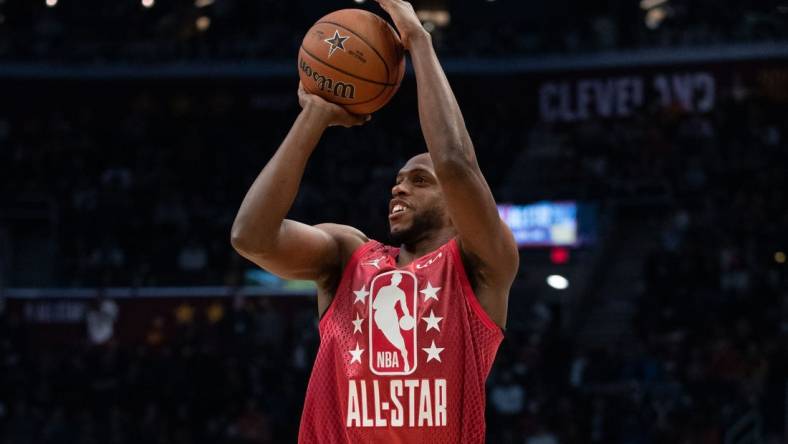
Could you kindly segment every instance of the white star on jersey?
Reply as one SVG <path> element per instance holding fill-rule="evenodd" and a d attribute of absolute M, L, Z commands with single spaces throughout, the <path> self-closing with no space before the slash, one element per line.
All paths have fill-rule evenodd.
<path fill-rule="evenodd" d="M 427 287 L 422 290 L 420 290 L 420 294 L 421 293 L 425 296 L 424 301 L 425 302 L 429 299 L 435 299 L 437 302 L 438 300 L 437 294 L 441 287 L 432 287 L 431 283 L 428 281 Z"/>
<path fill-rule="evenodd" d="M 357 342 L 354 350 L 350 350 L 349 353 L 350 353 L 352 357 L 350 362 L 351 364 L 355 362 L 361 363 L 361 356 L 364 351 L 364 349 L 360 349 L 358 342 Z M 433 344 L 434 346 L 434 342 L 433 340 Z"/>
<path fill-rule="evenodd" d="M 434 359 L 438 361 L 438 362 L 442 362 L 440 357 L 440 353 L 445 349 L 436 347 L 434 340 L 433 339 L 431 346 L 426 348 L 421 348 L 428 354 L 426 362 L 428 362 Z"/>
<path fill-rule="evenodd" d="M 436 317 L 433 310 L 431 308 L 430 316 L 421 318 L 427 323 L 426 331 L 429 331 L 430 329 L 434 329 L 440 332 L 439 322 L 444 318 L 442 317 Z"/>
<path fill-rule="evenodd" d="M 355 291 L 353 291 L 356 297 L 354 304 L 358 302 L 365 303 L 365 297 L 370 294 L 368 293 L 370 292 L 366 291 L 366 286 L 364 285 L 361 290 Z"/>
<path fill-rule="evenodd" d="M 364 319 L 360 318 L 358 313 L 356 314 L 356 318 L 354 321 L 350 321 L 353 323 L 354 327 L 354 335 L 356 332 L 361 333 L 362 333 L 362 329 L 361 324 L 362 324 Z"/>

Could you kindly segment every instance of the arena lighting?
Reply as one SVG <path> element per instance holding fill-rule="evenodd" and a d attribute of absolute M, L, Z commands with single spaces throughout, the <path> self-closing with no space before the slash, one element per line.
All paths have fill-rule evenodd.
<path fill-rule="evenodd" d="M 779 263 L 780 264 L 784 264 L 786 261 L 786 253 L 782 251 L 779 251 L 775 252 L 774 257 L 775 262 Z"/>
<path fill-rule="evenodd" d="M 423 9 L 416 11 L 417 15 L 422 23 L 431 22 L 434 26 L 439 27 L 443 27 L 447 26 L 450 22 L 450 13 L 446 10 L 432 10 Z"/>
<path fill-rule="evenodd" d="M 664 21 L 667 16 L 667 12 L 665 8 L 661 7 L 657 7 L 648 11 L 646 14 L 645 21 L 646 25 L 649 29 L 653 30 L 659 27 L 662 22 Z"/>
<path fill-rule="evenodd" d="M 569 287 L 569 281 L 564 277 L 560 275 L 549 275 L 546 280 L 548 285 L 552 288 L 559 290 L 564 290 Z"/>
<path fill-rule="evenodd" d="M 201 16 L 196 20 L 195 24 L 197 29 L 202 32 L 206 31 L 210 26 L 211 22 L 210 18 L 206 16 Z"/>
<path fill-rule="evenodd" d="M 665 4 L 669 0 L 641 0 L 640 4 L 640 8 L 644 10 L 649 10 L 658 6 Z"/>
<path fill-rule="evenodd" d="M 645 19 L 645 24 L 647 28 L 653 30 L 657 29 L 668 16 L 670 12 L 669 0 L 640 0 L 640 8 L 644 11 L 646 11 Z"/>
<path fill-rule="evenodd" d="M 146 8 L 150 8 L 154 6 L 155 0 L 141 0 L 141 2 L 142 6 Z"/>
<path fill-rule="evenodd" d="M 214 2 L 214 0 L 195 0 L 195 7 L 200 8 L 206 7 L 212 5 Z"/>
<path fill-rule="evenodd" d="M 365 0 L 364 0 L 353 0 L 356 2 L 354 3 L 361 4 L 365 2 Z"/>
<path fill-rule="evenodd" d="M 58 1 L 59 0 L 45 0 L 45 2 L 46 6 L 50 7 L 54 7 L 57 5 Z"/>
<path fill-rule="evenodd" d="M 558 265 L 562 265 L 568 263 L 570 256 L 569 249 L 562 247 L 555 247 L 550 250 L 550 259 L 553 264 Z"/>

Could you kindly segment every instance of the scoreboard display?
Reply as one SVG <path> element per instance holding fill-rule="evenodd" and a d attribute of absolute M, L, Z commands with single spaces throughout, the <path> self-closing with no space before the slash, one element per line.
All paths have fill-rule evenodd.
<path fill-rule="evenodd" d="M 568 202 L 541 202 L 525 205 L 518 205 L 510 204 L 498 205 L 498 210 L 501 217 L 511 229 L 519 247 L 549 247 L 556 246 L 573 247 L 579 244 L 578 227 L 578 206 L 576 202 L 570 201 Z"/>

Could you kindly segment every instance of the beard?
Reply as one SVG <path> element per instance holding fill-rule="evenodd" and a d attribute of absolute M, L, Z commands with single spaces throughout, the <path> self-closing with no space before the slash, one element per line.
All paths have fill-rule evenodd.
<path fill-rule="evenodd" d="M 438 208 L 431 208 L 423 212 L 414 215 L 410 226 L 406 228 L 396 232 L 389 231 L 389 239 L 392 245 L 397 246 L 403 245 L 408 246 L 412 246 L 428 236 L 431 231 L 441 227 L 441 213 Z"/>

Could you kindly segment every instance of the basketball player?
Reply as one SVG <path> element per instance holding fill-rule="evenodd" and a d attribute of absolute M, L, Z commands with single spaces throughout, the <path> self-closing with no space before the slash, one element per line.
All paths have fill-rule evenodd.
<path fill-rule="evenodd" d="M 429 33 L 424 30 L 410 3 L 399 0 L 377 1 L 390 14 L 410 55 L 416 76 L 420 120 L 428 152 L 411 158 L 397 174 L 388 215 L 393 247 L 371 240 L 355 228 L 334 224 L 306 225 L 285 218 L 296 195 L 307 161 L 327 126 L 357 126 L 368 120 L 368 116 L 355 116 L 299 88 L 298 96 L 302 109 L 285 140 L 249 189 L 232 228 L 232 245 L 239 253 L 265 269 L 284 278 L 313 280 L 317 283 L 321 342 L 308 386 L 299 433 L 299 443 L 483 443 L 485 435 L 484 412 L 484 384 L 503 335 L 510 287 L 518 267 L 518 254 L 512 234 L 499 217 L 493 197 L 480 169 L 458 105 L 433 49 Z M 404 303 L 397 304 L 399 311 L 378 316 L 390 302 L 383 302 L 392 283 L 403 292 Z M 414 325 L 394 322 L 405 317 L 402 307 L 413 308 Z M 381 322 L 388 329 L 400 328 L 399 334 L 380 332 Z"/>

